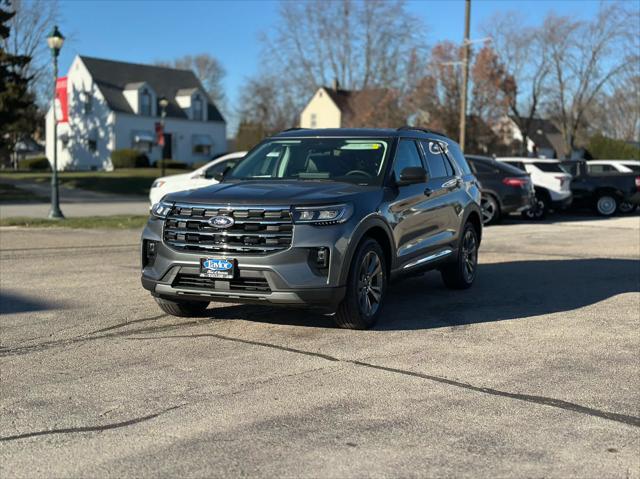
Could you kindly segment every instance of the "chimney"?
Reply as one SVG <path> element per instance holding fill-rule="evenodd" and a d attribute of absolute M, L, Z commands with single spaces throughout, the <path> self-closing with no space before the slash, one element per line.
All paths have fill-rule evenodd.
<path fill-rule="evenodd" d="M 337 78 L 334 78 L 332 84 L 333 90 L 337 92 L 340 86 L 340 85 Z"/>

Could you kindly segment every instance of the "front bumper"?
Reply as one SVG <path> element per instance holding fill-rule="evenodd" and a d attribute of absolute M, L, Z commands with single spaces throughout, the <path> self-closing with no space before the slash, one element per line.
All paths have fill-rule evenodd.
<path fill-rule="evenodd" d="M 162 240 L 163 221 L 151 217 L 143 233 L 143 248 L 146 241 L 155 241 L 156 254 L 153 261 L 148 261 L 142 250 L 142 285 L 154 295 L 168 299 L 186 299 L 241 303 L 266 303 L 296 306 L 308 306 L 334 312 L 345 295 L 344 281 L 341 276 L 349 235 L 353 228 L 349 223 L 327 226 L 295 225 L 292 244 L 288 249 L 263 256 L 230 255 L 226 258 L 236 260 L 236 277 L 231 281 L 207 281 L 199 277 L 201 258 L 220 256 L 213 254 L 209 255 L 205 252 L 190 252 L 178 251 L 167 246 Z M 313 254 L 319 248 L 329 248 L 329 268 L 319 269 L 315 263 Z"/>

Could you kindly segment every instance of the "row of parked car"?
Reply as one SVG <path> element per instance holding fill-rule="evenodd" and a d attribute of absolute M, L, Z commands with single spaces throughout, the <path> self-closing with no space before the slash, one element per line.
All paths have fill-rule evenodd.
<path fill-rule="evenodd" d="M 593 208 L 599 215 L 610 216 L 617 213 L 628 214 L 636 210 L 640 201 L 640 161 L 627 160 L 563 161 L 551 159 L 508 157 L 495 159 L 483 156 L 467 155 L 468 163 L 482 186 L 482 200 L 483 220 L 486 225 L 499 222 L 501 218 L 512 213 L 520 213 L 527 219 L 540 219 L 550 212 L 565 209 L 570 206 Z M 203 187 L 217 182 L 216 177 L 234 166 L 247 154 L 244 150 L 221 156 L 192 172 L 156 179 L 150 191 L 150 201 L 152 205 L 159 202 L 164 195 L 172 192 Z"/>
<path fill-rule="evenodd" d="M 487 224 L 497 223 L 504 215 L 515 212 L 521 212 L 524 217 L 535 219 L 543 218 L 548 212 L 564 209 L 570 206 L 581 208 L 591 208 L 601 216 L 611 216 L 617 213 L 628 214 L 634 212 L 640 203 L 640 161 L 628 160 L 568 161 L 534 158 L 500 158 L 494 159 L 487 157 L 468 155 L 467 160 L 482 186 L 483 221 Z"/>

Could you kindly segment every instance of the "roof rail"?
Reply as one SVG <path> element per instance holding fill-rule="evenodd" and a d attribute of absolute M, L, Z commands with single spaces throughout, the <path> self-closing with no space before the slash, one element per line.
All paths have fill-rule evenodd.
<path fill-rule="evenodd" d="M 307 128 L 297 127 L 293 127 L 281 131 L 281 133 L 284 132 L 300 130 L 308 129 Z"/>
<path fill-rule="evenodd" d="M 404 126 L 397 128 L 397 131 L 420 131 L 426 133 L 435 134 L 446 137 L 446 135 L 440 132 L 435 130 L 417 127 L 407 126 Z"/>

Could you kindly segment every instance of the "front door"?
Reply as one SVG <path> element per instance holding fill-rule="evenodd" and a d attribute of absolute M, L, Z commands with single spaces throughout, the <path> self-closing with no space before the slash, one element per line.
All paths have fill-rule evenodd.
<path fill-rule="evenodd" d="M 163 134 L 164 138 L 164 145 L 162 151 L 162 159 L 172 159 L 172 135 L 169 133 L 165 133 Z"/>

